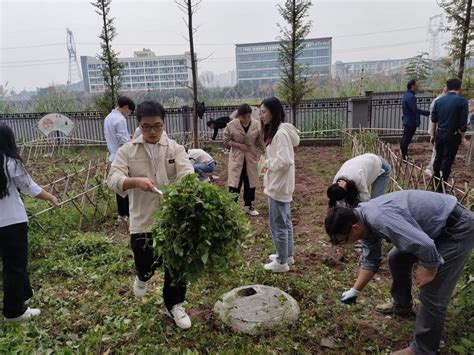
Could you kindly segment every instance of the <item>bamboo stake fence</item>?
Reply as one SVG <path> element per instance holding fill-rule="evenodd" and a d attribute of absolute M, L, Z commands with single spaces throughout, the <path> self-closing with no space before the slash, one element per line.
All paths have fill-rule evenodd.
<path fill-rule="evenodd" d="M 46 172 L 41 175 L 38 181 L 48 182 L 42 187 L 56 195 L 60 201 L 59 209 L 49 207 L 31 214 L 29 219 L 44 232 L 49 232 L 41 217 L 49 213 L 65 213 L 64 206 L 71 206 L 78 214 L 80 220 L 72 222 L 64 218 L 61 235 L 65 232 L 66 228 L 80 229 L 85 224 L 90 225 L 105 218 L 109 209 L 112 195 L 105 185 L 105 181 L 110 167 L 109 162 L 101 159 L 95 161 L 91 160 L 83 168 L 68 167 L 68 171 L 60 169 L 60 177 L 53 180 Z M 391 145 L 377 138 L 371 141 L 363 142 L 359 139 L 363 130 L 359 130 L 359 134 L 345 130 L 341 133 L 343 145 L 349 145 L 351 156 L 372 152 L 385 158 L 390 164 L 392 168 L 390 191 L 395 191 L 405 189 L 415 189 L 432 190 L 442 183 L 443 192 L 454 195 L 462 204 L 467 204 L 469 195 L 474 192 L 466 183 L 460 183 L 453 178 L 448 182 L 442 182 L 438 179 L 425 174 L 422 167 L 417 165 L 415 161 L 405 161 L 397 155 Z M 19 147 L 22 154 L 27 157 L 26 162 L 63 153 L 69 147 L 74 146 L 74 142 L 58 144 L 55 138 L 27 142 Z M 192 132 L 178 132 L 169 136 L 186 147 L 192 147 L 193 141 Z M 201 146 L 209 142 L 207 136 L 203 134 L 199 139 Z M 91 146 L 97 142 L 90 141 Z"/>
<path fill-rule="evenodd" d="M 61 234 L 62 236 L 67 228 L 76 230 L 82 228 L 84 224 L 90 225 L 105 218 L 109 210 L 111 199 L 111 195 L 106 186 L 105 181 L 111 164 L 105 160 L 98 159 L 89 161 L 85 167 L 79 169 L 74 167 L 69 167 L 68 172 L 64 169 L 60 169 L 62 177 L 52 181 L 47 172 L 42 174 L 39 180 L 49 182 L 43 188 L 58 197 L 60 202 L 58 207 L 49 207 L 36 212 L 29 216 L 31 222 L 37 226 L 43 232 L 48 233 L 48 229 L 42 219 L 45 214 L 56 213 L 65 215 L 61 220 L 63 224 Z M 79 220 L 69 221 L 66 215 L 69 211 L 64 209 L 65 205 L 71 207 L 79 214 Z"/>
<path fill-rule="evenodd" d="M 444 192 L 455 196 L 461 204 L 469 204 L 468 198 L 470 194 L 474 194 L 474 189 L 470 188 L 467 182 L 461 183 L 452 178 L 447 182 L 433 176 L 428 176 L 424 171 L 424 169 L 413 160 L 406 161 L 396 154 L 390 143 L 384 142 L 378 138 L 365 144 L 359 140 L 360 134 L 365 131 L 359 130 L 359 134 L 346 131 L 343 132 L 343 145 L 350 145 L 350 153 L 352 157 L 366 153 L 373 153 L 381 156 L 390 163 L 392 170 L 391 176 L 390 191 L 395 191 L 405 189 L 419 189 L 433 191 L 441 184 Z"/>

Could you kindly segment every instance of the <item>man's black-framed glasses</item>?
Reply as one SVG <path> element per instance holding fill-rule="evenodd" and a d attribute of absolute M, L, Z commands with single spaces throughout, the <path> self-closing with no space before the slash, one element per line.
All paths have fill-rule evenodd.
<path fill-rule="evenodd" d="M 331 243 L 334 245 L 340 245 L 347 244 L 349 239 L 350 239 L 352 232 L 352 228 L 351 228 L 348 234 L 345 235 L 343 239 L 337 238 L 336 234 L 331 235 Z M 339 235 L 340 237 L 340 234 Z"/>
<path fill-rule="evenodd" d="M 153 130 L 159 131 L 163 129 L 164 125 L 161 124 L 157 125 L 150 125 L 144 124 L 140 126 L 141 130 L 145 132 L 151 132 Z"/>

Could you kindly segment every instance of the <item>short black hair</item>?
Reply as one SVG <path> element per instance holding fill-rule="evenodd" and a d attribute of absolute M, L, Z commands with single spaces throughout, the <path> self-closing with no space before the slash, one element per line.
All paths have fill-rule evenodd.
<path fill-rule="evenodd" d="M 417 82 L 417 80 L 415 79 L 410 79 L 412 80 L 408 81 L 407 86 L 407 90 L 410 90 Z"/>
<path fill-rule="evenodd" d="M 352 228 L 352 225 L 358 222 L 358 218 L 354 210 L 350 208 L 342 207 L 338 207 L 331 209 L 325 220 L 325 225 L 326 233 L 329 235 L 330 241 L 334 245 L 340 243 L 335 237 L 336 234 L 340 234 L 345 235 L 349 234 Z"/>
<path fill-rule="evenodd" d="M 247 104 L 246 103 L 238 106 L 237 110 L 237 114 L 239 117 L 247 114 L 251 114 L 252 112 L 252 111 L 251 107 Z"/>
<path fill-rule="evenodd" d="M 215 124 L 214 120 L 211 119 L 207 121 L 207 126 L 210 127 Z"/>
<path fill-rule="evenodd" d="M 462 81 L 460 79 L 456 78 L 452 78 L 448 80 L 447 79 L 446 86 L 448 91 L 455 90 L 455 91 L 460 90 L 460 89 L 462 85 Z"/>
<path fill-rule="evenodd" d="M 135 111 L 135 104 L 131 98 L 124 96 L 118 98 L 117 103 L 118 107 L 121 108 L 125 106 L 129 106 L 128 107 L 132 112 Z"/>
<path fill-rule="evenodd" d="M 140 122 L 140 120 L 144 117 L 153 117 L 157 116 L 161 117 L 164 122 L 166 114 L 164 107 L 160 103 L 156 101 L 148 100 L 149 101 L 144 101 L 138 105 L 136 115 L 137 120 Z"/>

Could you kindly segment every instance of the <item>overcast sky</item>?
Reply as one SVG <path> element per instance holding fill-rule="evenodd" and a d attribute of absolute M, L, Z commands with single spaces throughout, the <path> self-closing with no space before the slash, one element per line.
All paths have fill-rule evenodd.
<path fill-rule="evenodd" d="M 24 89 L 29 90 L 49 85 L 66 83 L 68 74 L 68 54 L 66 46 L 66 28 L 70 28 L 74 33 L 79 63 L 81 55 L 95 56 L 99 50 L 99 41 L 97 37 L 101 30 L 101 20 L 88 0 L 60 0 L 56 1 L 34 0 L 0 0 L 0 85 L 8 84 L 9 89 L 18 92 Z M 333 48 L 332 61 L 352 61 L 411 57 L 429 49 L 427 34 L 429 17 L 442 13 L 435 0 L 375 0 L 369 1 L 347 0 L 313 0 L 310 16 L 313 26 L 309 37 L 333 37 Z M 235 43 L 259 42 L 276 40 L 279 35 L 277 23 L 281 21 L 276 6 L 285 1 L 232 0 L 203 0 L 194 20 L 199 27 L 195 36 L 195 48 L 200 58 L 210 57 L 199 63 L 199 72 L 212 71 L 219 73 L 235 69 Z M 149 48 L 159 55 L 184 53 L 189 47 L 186 37 L 187 29 L 183 21 L 183 15 L 173 0 L 112 0 L 112 12 L 118 34 L 113 43 L 113 48 L 123 56 L 133 56 L 133 50 Z M 447 41 L 444 34 L 441 42 Z"/>

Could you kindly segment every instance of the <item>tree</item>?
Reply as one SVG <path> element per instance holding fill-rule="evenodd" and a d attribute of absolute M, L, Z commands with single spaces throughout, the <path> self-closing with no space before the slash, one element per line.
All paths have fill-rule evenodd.
<path fill-rule="evenodd" d="M 17 111 L 15 106 L 13 102 L 9 101 L 5 101 L 2 99 L 0 99 L 0 113 L 5 114 L 16 113 Z"/>
<path fill-rule="evenodd" d="M 424 52 L 414 57 L 413 57 L 409 64 L 406 66 L 405 71 L 406 76 L 410 79 L 414 79 L 418 81 L 422 82 L 426 81 L 429 77 L 431 73 L 431 66 L 430 62 L 428 58 L 428 53 Z"/>
<path fill-rule="evenodd" d="M 459 63 L 457 73 L 457 77 L 462 80 L 465 72 L 465 65 L 466 59 L 470 58 L 473 49 L 474 37 L 473 13 L 472 0 L 440 0 L 439 6 L 445 11 L 449 25 L 446 29 L 447 31 L 451 32 L 452 37 L 448 44 L 449 54 L 453 61 Z"/>
<path fill-rule="evenodd" d="M 102 31 L 99 37 L 102 41 L 101 46 L 101 54 L 97 55 L 98 59 L 103 62 L 102 73 L 105 89 L 104 93 L 97 102 L 97 105 L 101 111 L 105 111 L 108 112 L 114 108 L 118 97 L 118 92 L 120 88 L 120 80 L 123 64 L 119 62 L 118 53 L 114 52 L 112 48 L 112 41 L 117 35 L 116 30 L 113 24 L 114 18 L 110 17 L 110 10 L 111 0 L 96 0 L 96 2 L 91 4 L 99 10 L 94 11 L 102 18 Z"/>
<path fill-rule="evenodd" d="M 80 111 L 81 107 L 78 101 L 75 100 L 71 93 L 59 90 L 53 86 L 43 90 L 40 90 L 38 94 L 32 98 L 31 103 L 31 107 L 33 112 L 45 113 L 60 112 L 71 112 Z"/>
<path fill-rule="evenodd" d="M 312 5 L 311 1 L 299 0 L 286 0 L 283 6 L 277 5 L 278 10 L 287 25 L 285 26 L 279 26 L 281 35 L 278 55 L 278 59 L 281 75 L 278 85 L 278 91 L 281 97 L 289 103 L 292 113 L 292 122 L 296 125 L 297 117 L 297 110 L 303 98 L 313 90 L 309 80 L 309 73 L 307 67 L 297 62 L 304 48 L 304 40 L 309 33 L 312 23 L 311 21 L 305 21 L 309 9 Z"/>
<path fill-rule="evenodd" d="M 176 3 L 181 10 L 187 15 L 187 19 L 184 20 L 188 28 L 188 39 L 190 47 L 192 78 L 193 107 L 193 133 L 194 147 L 198 148 L 198 120 L 197 111 L 198 99 L 197 76 L 197 60 L 196 55 L 194 49 L 194 34 L 197 30 L 197 28 L 193 27 L 193 15 L 197 10 L 202 0 L 176 0 Z"/>

